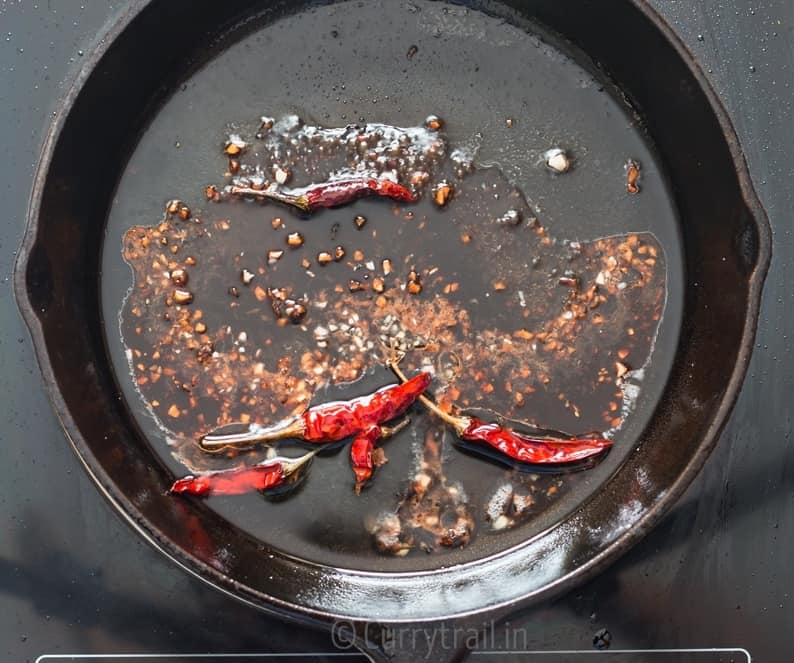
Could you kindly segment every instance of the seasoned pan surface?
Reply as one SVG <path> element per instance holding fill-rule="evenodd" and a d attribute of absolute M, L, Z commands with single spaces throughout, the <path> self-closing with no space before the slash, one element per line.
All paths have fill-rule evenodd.
<path fill-rule="evenodd" d="M 634 76 L 607 33 L 599 40 L 585 29 L 588 5 L 573 18 L 561 17 L 554 3 L 537 2 L 526 17 L 496 4 L 480 10 L 437 3 L 365 3 L 258 11 L 232 2 L 219 17 L 202 5 L 191 5 L 192 23 L 204 47 L 164 56 L 158 75 L 145 67 L 127 85 L 115 115 L 102 115 L 102 91 L 137 53 L 135 43 L 157 39 L 169 21 L 180 21 L 182 5 L 150 3 L 134 13 L 72 99 L 45 152 L 17 282 L 21 305 L 31 325 L 57 409 L 78 451 L 101 486 L 142 531 L 188 568 L 257 604 L 319 615 L 371 616 L 369 600 L 388 588 L 391 598 L 377 610 L 382 619 L 429 618 L 472 612 L 548 591 L 571 581 L 641 534 L 702 462 L 734 396 L 750 339 L 757 291 L 767 254 L 765 225 L 748 189 L 730 130 L 657 25 L 629 2 L 618 24 L 598 15 L 631 46 L 652 49 L 670 62 L 654 91 Z M 570 340 L 578 360 L 552 364 L 550 389 L 531 389 L 520 412 L 513 393 L 472 394 L 469 405 L 493 407 L 541 427 L 611 429 L 615 447 L 601 464 L 561 478 L 522 473 L 454 448 L 447 435 L 434 437 L 444 486 L 462 486 L 475 534 L 464 547 L 417 547 L 404 556 L 386 555 L 373 544 L 372 525 L 383 510 L 397 511 L 419 463 L 427 458 L 429 418 L 416 409 L 411 427 L 388 443 L 388 462 L 361 496 L 352 492 L 348 459 L 339 451 L 319 457 L 298 492 L 276 503 L 256 496 L 190 501 L 163 494 L 173 477 L 199 461 L 175 440 L 199 433 L 195 410 L 176 422 L 158 409 L 129 356 L 156 337 L 136 334 L 131 312 L 148 255 L 130 253 L 129 228 L 157 228 L 168 199 L 182 197 L 217 235 L 200 257 L 246 255 L 257 261 L 284 239 L 269 223 L 276 215 L 304 236 L 303 258 L 333 241 L 363 252 L 362 263 L 405 255 L 440 274 L 469 293 L 467 314 L 505 330 L 524 307 L 518 289 L 534 294 L 531 302 L 564 300 L 560 277 L 597 278 L 597 261 L 643 246 L 657 257 L 642 276 L 647 283 L 606 336 L 591 329 Z M 205 183 L 223 182 L 225 135 L 255 135 L 260 115 L 298 115 L 308 124 L 337 128 L 349 123 L 420 124 L 430 112 L 442 117 L 447 148 L 474 151 L 475 173 L 443 213 L 426 199 L 410 208 L 367 199 L 305 219 L 273 206 L 225 203 L 215 206 L 202 199 Z M 475 252 L 462 239 L 475 221 L 492 218 L 494 209 L 465 190 L 469 181 L 502 192 L 519 188 L 526 200 L 522 231 L 501 246 L 490 226 Z M 224 270 L 195 271 L 196 300 L 216 328 L 225 321 L 253 336 L 266 321 L 257 313 L 229 310 L 225 294 L 242 265 L 231 260 Z M 631 408 L 606 421 L 597 398 L 588 399 L 588 381 L 624 350 L 635 351 Z M 349 265 L 333 265 L 312 279 L 283 259 L 278 277 L 315 295 L 347 282 Z M 354 378 L 314 395 L 321 400 L 354 396 L 390 379 L 371 357 Z M 500 528 L 493 500 L 506 485 L 525 487 L 535 508 Z M 544 166 L 544 151 L 558 145 L 573 157 L 574 169 L 559 177 Z M 272 329 L 283 355 L 303 351 L 297 328 Z M 624 167 L 629 157 L 642 165 L 641 193 L 627 194 Z M 86 329 L 86 343 L 65 351 L 65 319 Z M 92 160 L 76 148 L 89 136 L 107 148 Z M 703 355 L 704 342 L 718 347 L 720 360 Z M 676 112 L 687 114 L 691 126 L 672 126 Z M 352 223 L 355 214 L 368 218 L 365 234 Z M 515 282 L 488 292 L 507 273 Z M 314 339 L 311 313 L 301 334 Z M 714 166 L 697 168 L 704 149 Z M 541 20 L 573 42 L 552 36 Z M 51 242 L 67 236 L 66 251 Z M 617 86 L 595 64 L 614 74 Z"/>
<path fill-rule="evenodd" d="M 476 559 L 524 541 L 553 524 L 594 492 L 631 451 L 660 397 L 675 348 L 681 312 L 683 275 L 676 216 L 663 173 L 639 124 L 611 84 L 598 80 L 538 34 L 467 8 L 423 2 L 409 8 L 373 3 L 354 9 L 345 3 L 297 13 L 265 26 L 231 46 L 188 80 L 157 113 L 130 159 L 115 196 L 105 234 L 101 283 L 108 344 L 120 385 L 155 451 L 175 473 L 232 466 L 236 460 L 199 457 L 191 440 L 218 422 L 217 405 L 238 396 L 206 397 L 216 375 L 226 373 L 230 382 L 270 379 L 286 361 L 298 382 L 284 390 L 294 396 L 307 379 L 340 383 L 331 392 L 312 395 L 315 402 L 360 395 L 394 379 L 382 368 L 381 329 L 394 324 L 441 346 L 437 352 L 417 351 L 406 359 L 418 368 L 424 358 L 437 370 L 459 356 L 457 370 L 471 374 L 495 362 L 506 335 L 515 356 L 502 371 L 479 381 L 456 380 L 472 404 L 530 420 L 540 427 L 577 432 L 614 428 L 615 448 L 598 468 L 570 475 L 529 476 L 454 450 L 450 434 L 441 439 L 438 464 L 429 459 L 445 494 L 461 485 L 466 518 L 473 521 L 471 542 L 459 547 L 412 545 L 405 557 L 378 552 L 372 531 L 410 495 L 410 482 L 426 454 L 424 437 L 434 422 L 416 409 L 412 425 L 385 446 L 389 461 L 360 496 L 352 491 L 347 449 L 317 460 L 299 494 L 273 503 L 256 495 L 210 499 L 209 505 L 232 523 L 286 553 L 333 566 L 372 571 L 419 570 Z M 270 169 L 268 140 L 255 138 L 263 115 L 275 117 L 275 134 L 293 113 L 309 126 L 342 127 L 351 124 L 421 125 L 430 113 L 443 117 L 447 154 L 469 151 L 478 171 L 457 181 L 458 194 L 443 211 L 429 199 L 395 208 L 381 200 L 364 200 L 304 218 L 283 206 L 205 202 L 204 184 L 222 181 L 229 162 L 222 150 L 227 134 L 241 135 L 250 145 L 242 160 Z M 620 259 L 622 245 L 637 234 L 651 252 L 642 284 L 613 296 L 565 341 L 573 351 L 568 356 L 515 333 L 541 331 L 563 312 L 568 289 L 558 282 L 574 272 L 583 292 L 594 286 L 609 257 Z M 200 311 L 209 337 L 223 356 L 208 374 L 200 362 L 187 369 L 189 347 L 169 361 L 160 336 L 173 343 L 177 321 L 155 322 L 172 310 L 163 303 L 173 285 L 141 289 L 144 281 L 161 276 L 163 255 L 190 273 L 191 312 Z M 394 288 L 380 311 L 373 291 L 349 294 L 348 281 L 381 275 L 383 259 L 392 261 L 397 280 L 413 268 L 435 271 L 417 297 Z M 308 295 L 310 312 L 300 325 L 279 326 L 260 290 L 278 287 Z M 179 197 L 192 207 L 193 221 L 171 220 L 179 255 L 145 231 L 159 226 L 167 200 Z M 232 409 L 230 417 L 253 416 L 263 423 L 286 417 L 303 403 L 291 397 L 286 405 L 261 397 L 255 404 Z M 515 185 L 529 200 L 517 227 L 494 223 Z M 576 162 L 571 172 L 557 176 L 546 167 L 543 153 L 560 145 Z M 626 193 L 624 164 L 631 157 L 644 167 L 641 196 Z M 631 353 L 623 360 L 645 374 L 621 387 L 613 371 L 620 351 Z M 354 371 L 348 358 L 351 329 L 366 330 L 359 338 L 372 347 L 354 354 L 364 367 Z M 512 489 L 534 503 L 522 514 L 498 502 Z M 318 376 L 302 356 L 321 348 L 331 366 Z M 326 267 L 318 263 L 316 254 L 341 245 L 350 255 Z M 428 501 L 402 518 L 446 517 Z M 241 348 L 253 359 L 237 371 L 225 359 Z M 504 384 L 526 385 L 520 408 Z M 284 244 L 290 232 L 299 232 L 305 244 L 295 251 Z M 203 380 L 190 395 L 177 387 L 199 374 Z M 446 331 L 463 314 L 469 319 L 470 331 Z M 334 329 L 329 342 L 314 343 L 315 330 Z M 316 35 L 318 47 L 307 52 L 299 36 Z M 152 384 L 151 379 L 170 364 L 177 373 Z M 257 276 L 246 286 L 239 281 L 242 268 Z M 491 349 L 474 340 L 493 332 Z M 355 39 L 361 25 L 368 25 L 367 39 Z M 361 230 L 352 221 L 358 214 L 368 220 Z M 431 310 L 439 324 L 421 324 Z M 135 268 L 135 285 L 122 253 Z M 521 370 L 533 368 L 535 373 L 522 381 Z M 130 377 L 127 352 L 135 350 Z M 267 255 L 286 250 L 277 262 Z M 198 265 L 183 264 L 187 253 Z"/>

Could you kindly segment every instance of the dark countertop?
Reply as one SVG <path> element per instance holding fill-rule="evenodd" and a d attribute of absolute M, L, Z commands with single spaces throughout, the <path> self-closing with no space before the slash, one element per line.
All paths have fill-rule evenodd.
<path fill-rule="evenodd" d="M 774 256 L 765 289 L 756 346 L 744 388 L 721 441 L 698 478 L 660 525 L 639 545 L 596 579 L 558 600 L 512 617 L 511 623 L 531 649 L 591 649 L 594 632 L 609 629 L 612 649 L 744 647 L 759 661 L 787 660 L 794 645 L 794 572 L 788 558 L 794 545 L 794 451 L 791 446 L 794 363 L 791 346 L 794 329 L 794 249 L 792 231 L 794 140 L 792 117 L 794 58 L 794 4 L 788 0 L 760 0 L 751 8 L 738 0 L 652 0 L 699 59 L 726 106 L 738 132 L 758 193 L 768 212 L 774 235 Z M 0 660 L 32 661 L 42 654 L 132 652 L 285 652 L 334 651 L 328 634 L 285 624 L 224 595 L 176 568 L 127 527 L 98 493 L 65 440 L 42 386 L 29 337 L 14 304 L 11 276 L 40 144 L 53 109 L 88 51 L 122 2 L 41 1 L 0 3 L 0 151 L 4 160 L 1 184 L 4 217 L 0 225 L 0 449 L 0 518 L 3 534 L 0 539 Z M 709 656 L 690 660 L 744 660 L 744 655 Z M 493 646 L 505 646 L 504 629 L 500 625 Z M 479 654 L 474 660 L 505 659 Z"/>

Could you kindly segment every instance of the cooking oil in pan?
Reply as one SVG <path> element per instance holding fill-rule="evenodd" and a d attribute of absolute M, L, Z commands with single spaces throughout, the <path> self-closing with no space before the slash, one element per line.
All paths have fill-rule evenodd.
<path fill-rule="evenodd" d="M 474 559 L 528 538 L 568 512 L 603 483 L 635 445 L 663 387 L 680 320 L 681 268 L 675 213 L 654 155 L 628 110 L 595 79 L 533 32 L 463 8 L 431 3 L 414 12 L 386 5 L 344 12 L 344 4 L 318 8 L 266 26 L 216 57 L 161 109 L 130 160 L 109 220 L 103 258 L 103 297 L 109 348 L 130 408 L 152 444 L 176 475 L 263 460 L 267 450 L 207 457 L 193 443 L 202 434 L 225 422 L 272 423 L 317 403 L 360 396 L 396 379 L 383 365 L 387 346 L 398 346 L 404 372 L 432 371 L 432 394 L 441 403 L 519 421 L 520 425 L 573 433 L 600 431 L 615 444 L 603 461 L 575 474 L 539 474 L 459 445 L 454 435 L 417 404 L 410 410 L 411 425 L 381 445 L 388 460 L 357 496 L 346 447 L 337 445 L 317 458 L 299 489 L 275 502 L 257 495 L 210 498 L 207 505 L 255 536 L 298 557 L 345 567 L 376 570 L 422 569 Z M 397 178 L 419 197 L 413 204 L 372 196 L 308 214 L 250 192 L 267 181 L 294 192 L 313 182 L 360 177 Z M 388 12 L 394 20 L 368 22 L 367 39 L 343 40 L 370 11 Z M 627 190 L 627 160 L 642 166 L 637 194 Z M 317 50 L 296 49 L 290 35 L 317 33 Z M 282 444 L 279 452 L 300 455 L 298 444 Z M 406 33 L 416 51 L 407 58 Z"/>

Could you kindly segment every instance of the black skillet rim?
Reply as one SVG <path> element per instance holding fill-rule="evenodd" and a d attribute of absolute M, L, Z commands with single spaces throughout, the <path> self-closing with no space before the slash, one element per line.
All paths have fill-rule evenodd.
<path fill-rule="evenodd" d="M 675 49 L 704 93 L 725 139 L 737 176 L 743 200 L 755 222 L 758 236 L 756 265 L 748 278 L 747 312 L 736 360 L 723 396 L 694 454 L 668 490 L 629 527 L 597 553 L 569 572 L 535 590 L 503 597 L 496 601 L 437 614 L 420 615 L 422 621 L 470 616 L 557 594 L 592 576 L 637 542 L 653 527 L 693 480 L 716 443 L 739 393 L 751 355 L 763 281 L 771 259 L 771 234 L 765 212 L 754 190 L 737 135 L 725 109 L 691 53 L 657 12 L 643 0 L 629 0 Z M 299 603 L 299 599 L 283 600 L 246 586 L 200 561 L 148 526 L 148 522 L 126 496 L 118 491 L 105 471 L 97 462 L 70 414 L 68 407 L 59 391 L 50 388 L 49 395 L 64 432 L 89 475 L 117 511 L 136 531 L 173 562 L 205 582 L 246 603 L 288 617 L 298 617 L 305 621 L 323 623 L 341 617 L 361 622 L 366 619 L 360 615 L 351 617 Z M 28 295 L 25 268 L 36 241 L 41 203 L 54 152 L 65 123 L 84 85 L 113 42 L 152 0 L 134 0 L 120 15 L 88 58 L 64 97 L 43 142 L 28 209 L 26 231 L 19 250 L 14 275 L 15 294 L 19 308 L 32 336 L 37 359 L 46 384 L 57 382 L 46 350 L 44 331 Z M 418 589 L 432 591 L 434 581 L 447 574 L 450 588 L 464 587 L 468 570 L 497 580 L 493 562 L 524 562 L 521 569 L 532 568 L 531 559 L 515 560 L 526 546 L 522 545 L 458 567 L 424 572 L 389 574 L 337 570 L 342 585 L 354 578 L 365 584 L 385 580 L 392 591 L 399 578 L 427 577 L 427 583 Z M 393 623 L 417 621 L 417 615 L 393 614 L 372 616 Z M 310 574 L 319 576 L 334 569 L 296 560 Z M 547 536 L 550 530 L 534 540 Z"/>

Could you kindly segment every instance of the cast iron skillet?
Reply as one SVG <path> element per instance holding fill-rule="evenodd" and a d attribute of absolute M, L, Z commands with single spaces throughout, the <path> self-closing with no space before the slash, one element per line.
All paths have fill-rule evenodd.
<path fill-rule="evenodd" d="M 122 166 L 151 114 L 173 87 L 209 58 L 224 34 L 246 30 L 246 22 L 264 9 L 274 13 L 296 10 L 285 3 L 144 0 L 132 3 L 87 62 L 60 107 L 44 145 L 32 195 L 27 230 L 17 263 L 15 285 L 19 306 L 32 333 L 43 375 L 67 436 L 100 489 L 135 529 L 182 567 L 240 599 L 281 614 L 321 624 L 342 618 L 359 628 L 368 620 L 391 623 L 471 616 L 528 603 L 568 589 L 605 566 L 645 535 L 689 484 L 711 450 L 735 400 L 750 354 L 762 283 L 770 256 L 770 236 L 765 216 L 753 191 L 736 137 L 722 107 L 689 54 L 662 20 L 641 0 L 614 2 L 539 0 L 505 3 L 581 49 L 619 87 L 639 114 L 665 168 L 680 217 L 686 276 L 683 330 L 664 395 L 636 450 L 598 494 L 553 528 L 515 548 L 463 565 L 426 572 L 392 574 L 364 573 L 324 567 L 271 550 L 205 510 L 200 519 L 190 505 L 164 495 L 172 478 L 139 434 L 123 402 L 107 359 L 100 317 L 98 270 L 102 230 Z M 220 545 L 234 552 L 222 565 L 210 553 Z M 628 520 L 621 508 L 631 498 L 633 506 Z M 198 531 L 206 546 L 194 546 Z M 179 30 L 189 24 L 189 37 Z"/>

